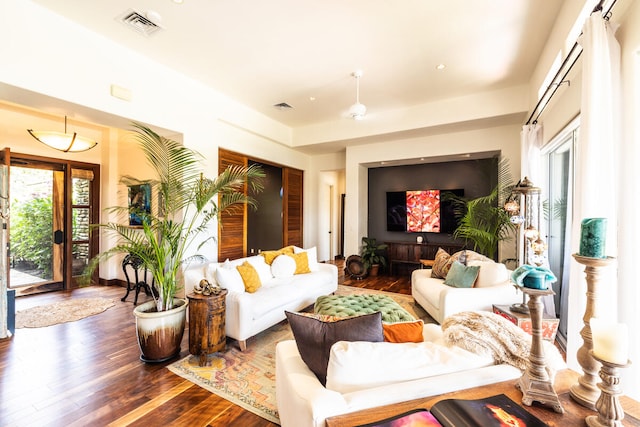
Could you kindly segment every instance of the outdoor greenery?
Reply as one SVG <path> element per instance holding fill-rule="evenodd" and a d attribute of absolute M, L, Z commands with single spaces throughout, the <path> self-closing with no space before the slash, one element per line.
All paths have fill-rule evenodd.
<path fill-rule="evenodd" d="M 207 229 L 222 212 L 246 205 L 256 208 L 255 200 L 244 193 L 247 184 L 254 193 L 262 190 L 264 173 L 258 166 L 230 166 L 214 179 L 205 178 L 200 168 L 201 155 L 173 140 L 160 136 L 146 126 L 134 123 L 134 135 L 156 177 L 150 180 L 140 180 L 130 176 L 121 177 L 121 183 L 128 185 L 150 184 L 153 194 L 160 194 L 154 199 L 162 201 L 162 205 L 150 213 L 133 206 L 115 207 L 110 209 L 127 219 L 131 213 L 142 218 L 142 228 L 133 228 L 120 222 L 101 224 L 97 227 L 118 238 L 115 246 L 93 258 L 85 272 L 85 281 L 90 278 L 99 262 L 118 254 L 133 254 L 152 272 L 159 295 L 154 295 L 158 312 L 174 308 L 173 300 L 179 288 L 178 274 L 183 264 L 202 256 L 197 254 L 187 255 L 190 249 L 200 249 L 203 244 L 214 238 Z"/>
<path fill-rule="evenodd" d="M 51 197 L 40 197 L 16 204 L 12 211 L 11 226 L 11 255 L 14 261 L 18 261 L 30 263 L 41 272 L 41 276 L 45 279 L 51 278 L 53 236 L 52 229 L 52 202 Z"/>
<path fill-rule="evenodd" d="M 504 158 L 498 162 L 498 183 L 488 195 L 465 201 L 456 205 L 455 210 L 461 217 L 460 224 L 453 234 L 454 238 L 462 238 L 473 244 L 473 250 L 495 259 L 499 241 L 511 239 L 516 226 L 510 221 L 510 216 L 503 208 L 505 200 L 510 195 L 514 185 L 511 175 L 508 159 Z"/>
<path fill-rule="evenodd" d="M 362 237 L 362 246 L 360 255 L 362 259 L 364 266 L 367 271 L 371 268 L 372 265 L 378 264 L 386 267 L 386 259 L 383 253 L 383 251 L 387 248 L 387 244 L 377 244 L 376 238 Z"/>

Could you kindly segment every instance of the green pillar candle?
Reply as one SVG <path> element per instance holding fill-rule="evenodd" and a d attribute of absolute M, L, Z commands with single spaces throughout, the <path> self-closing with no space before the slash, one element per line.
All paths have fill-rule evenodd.
<path fill-rule="evenodd" d="M 594 258 L 606 258 L 606 232 L 607 218 L 584 218 L 581 223 L 581 235 L 579 255 Z"/>

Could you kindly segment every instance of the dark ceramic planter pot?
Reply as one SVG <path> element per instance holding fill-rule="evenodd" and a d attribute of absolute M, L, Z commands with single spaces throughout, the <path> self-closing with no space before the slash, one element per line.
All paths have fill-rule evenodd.
<path fill-rule="evenodd" d="M 174 299 L 174 309 L 160 312 L 155 311 L 155 301 L 149 301 L 135 307 L 133 312 L 136 319 L 136 330 L 141 354 L 140 359 L 145 362 L 154 363 L 163 362 L 171 359 L 177 356 L 180 352 L 180 346 L 184 333 L 186 322 L 186 310 L 188 306 L 188 300 L 180 299 Z"/>
<path fill-rule="evenodd" d="M 374 264 L 370 266 L 369 275 L 373 277 L 374 277 L 378 276 L 379 272 L 379 269 L 380 265 L 378 264 Z"/>

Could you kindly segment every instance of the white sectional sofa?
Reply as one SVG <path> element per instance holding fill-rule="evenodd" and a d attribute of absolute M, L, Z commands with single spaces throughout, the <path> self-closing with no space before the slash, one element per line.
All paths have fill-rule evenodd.
<path fill-rule="evenodd" d="M 469 261 L 470 265 L 480 266 L 478 277 L 473 287 L 469 288 L 461 288 L 450 286 L 444 283 L 446 279 L 432 277 L 432 269 L 419 269 L 413 271 L 411 279 L 411 289 L 412 295 L 416 302 L 428 312 L 431 317 L 441 324 L 445 318 L 453 314 L 464 311 L 492 311 L 492 305 L 509 305 L 515 303 L 522 302 L 522 293 L 514 287 L 509 278 L 510 272 L 504 264 L 487 261 Z"/>
<path fill-rule="evenodd" d="M 299 311 L 313 304 L 319 296 L 331 294 L 337 290 L 338 282 L 338 271 L 335 265 L 316 262 L 315 247 L 308 250 L 295 248 L 297 253 L 307 250 L 310 273 L 293 274 L 284 263 L 267 264 L 264 257 L 260 255 L 220 263 L 213 262 L 191 266 L 183 272 L 185 295 L 190 294 L 197 283 L 204 278 L 227 289 L 225 324 L 226 335 L 238 341 L 241 350 L 246 350 L 246 340 L 285 319 L 285 311 Z M 261 283 L 260 289 L 252 293 L 246 291 L 236 267 L 242 265 L 246 260 L 257 270 Z"/>
<path fill-rule="evenodd" d="M 431 324 L 424 327 L 425 343 L 352 342 L 340 341 L 332 346 L 327 373 L 327 386 L 322 384 L 301 358 L 295 341 L 291 340 L 278 343 L 276 349 L 276 396 L 280 420 L 282 427 L 324 427 L 326 418 L 333 416 L 370 408 L 518 378 L 523 374 L 520 370 L 506 364 L 495 365 L 492 357 L 475 354 L 457 347 L 448 347 L 444 344 L 439 326 Z"/>

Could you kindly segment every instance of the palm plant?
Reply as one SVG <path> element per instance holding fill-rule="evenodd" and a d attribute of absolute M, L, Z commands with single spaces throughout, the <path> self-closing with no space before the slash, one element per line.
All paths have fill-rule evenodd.
<path fill-rule="evenodd" d="M 453 234 L 454 238 L 462 238 L 473 243 L 473 250 L 495 259 L 498 243 L 503 240 L 508 240 L 517 227 L 511 222 L 510 216 L 503 208 L 504 202 L 511 193 L 513 186 L 508 159 L 504 158 L 498 162 L 498 183 L 488 195 L 463 202 L 464 212 L 457 211 L 461 214 L 460 224 Z"/>
<path fill-rule="evenodd" d="M 85 273 L 85 279 L 90 277 L 100 262 L 118 254 L 127 253 L 139 258 L 142 264 L 151 271 L 158 294 L 154 296 L 157 312 L 173 309 L 175 293 L 180 289 L 178 277 L 181 267 L 195 258 L 204 258 L 198 254 L 187 255 L 187 251 L 197 244 L 196 251 L 214 237 L 207 234 L 208 226 L 224 211 L 236 209 L 246 204 L 256 209 L 256 201 L 245 193 L 245 185 L 249 184 L 254 192 L 262 191 L 264 174 L 259 166 L 230 166 L 214 179 L 204 178 L 199 166 L 202 157 L 196 152 L 175 141 L 161 136 L 142 124 L 134 123 L 134 136 L 157 177 L 147 180 L 139 180 L 131 176 L 122 176 L 121 183 L 128 185 L 150 184 L 153 192 L 158 192 L 161 203 L 155 214 L 135 207 L 114 207 L 109 210 L 125 215 L 134 214 L 142 219 L 142 229 L 135 228 L 116 222 L 96 225 L 117 238 L 117 244 L 92 259 Z"/>

